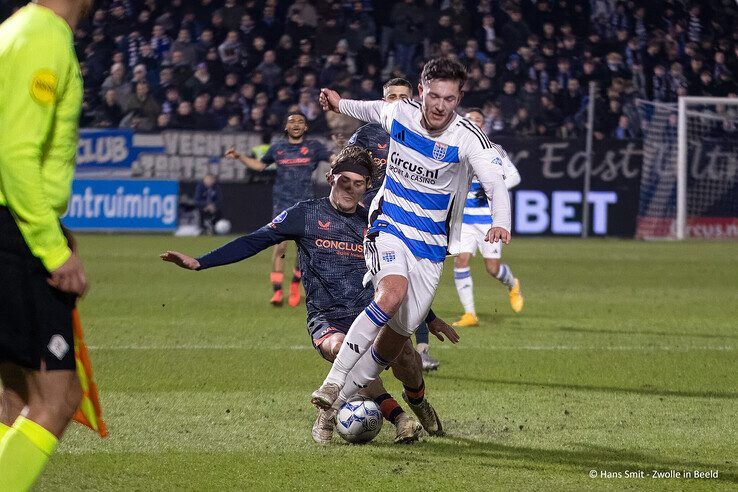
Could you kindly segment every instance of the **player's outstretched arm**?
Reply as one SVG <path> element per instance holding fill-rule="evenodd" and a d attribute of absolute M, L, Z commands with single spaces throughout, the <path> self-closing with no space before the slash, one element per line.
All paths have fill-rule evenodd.
<path fill-rule="evenodd" d="M 159 256 L 164 262 L 170 262 L 175 264 L 182 268 L 190 270 L 196 270 L 200 268 L 200 264 L 198 260 L 194 258 L 184 254 L 176 251 L 169 250 Z"/>
<path fill-rule="evenodd" d="M 340 96 L 337 92 L 326 88 L 322 88 L 319 97 L 319 103 L 323 110 L 327 112 L 332 111 L 340 114 L 339 108 L 339 104 L 341 100 Z"/>
<path fill-rule="evenodd" d="M 237 153 L 234 148 L 229 148 L 224 155 L 225 157 L 239 160 L 243 164 L 250 169 L 259 172 L 264 171 L 267 167 L 267 165 L 256 159 Z"/>
<path fill-rule="evenodd" d="M 193 258 L 178 252 L 169 250 L 159 256 L 163 261 L 172 262 L 183 268 L 194 270 L 201 270 L 235 263 L 251 257 L 268 248 L 287 240 L 296 240 L 304 234 L 305 226 L 305 219 L 300 202 L 292 207 L 284 211 L 265 226 L 250 234 L 239 237 L 227 243 L 204 255 Z"/>
<path fill-rule="evenodd" d="M 319 100 L 320 104 L 324 111 L 332 111 L 350 116 L 364 122 L 381 124 L 386 114 L 385 108 L 391 104 L 381 100 L 375 101 L 362 101 L 346 99 L 341 98 L 336 92 L 329 89 L 323 88 L 320 93 Z"/>

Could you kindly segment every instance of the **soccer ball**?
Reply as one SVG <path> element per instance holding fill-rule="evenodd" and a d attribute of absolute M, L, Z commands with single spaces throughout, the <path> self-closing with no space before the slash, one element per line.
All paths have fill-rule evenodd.
<path fill-rule="evenodd" d="M 357 444 L 366 443 L 375 438 L 380 431 L 383 423 L 383 418 L 379 406 L 371 399 L 360 396 L 356 396 L 344 404 L 339 410 L 336 417 L 336 430 L 341 437 L 350 443 Z"/>
<path fill-rule="evenodd" d="M 225 219 L 221 219 L 215 223 L 214 228 L 215 232 L 219 235 L 223 235 L 228 234 L 231 230 L 231 222 Z"/>

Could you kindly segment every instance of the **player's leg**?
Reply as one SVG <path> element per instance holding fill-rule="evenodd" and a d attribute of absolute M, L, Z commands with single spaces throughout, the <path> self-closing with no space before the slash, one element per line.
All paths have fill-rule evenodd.
<path fill-rule="evenodd" d="M 365 282 L 371 278 L 375 286 L 374 300 L 354 320 L 347 334 L 344 342 L 329 373 L 320 388 L 311 395 L 312 404 L 329 409 L 338 396 L 340 390 L 345 384 L 347 374 L 367 351 L 379 333 L 379 329 L 387 323 L 398 310 L 407 295 L 408 283 L 408 263 L 404 252 L 407 248 L 401 240 L 392 235 L 380 234 L 365 240 L 365 255 L 369 270 Z"/>
<path fill-rule="evenodd" d="M 406 414 L 399 404 L 385 389 L 380 378 L 379 378 L 359 393 L 370 398 L 377 403 L 384 418 L 396 426 L 395 443 L 405 443 L 417 440 L 421 425 Z M 309 321 L 308 329 L 311 333 L 314 347 L 318 350 L 323 358 L 330 362 L 335 359 L 343 343 L 345 336 L 341 329 L 324 322 L 320 318 Z M 312 437 L 318 444 L 326 444 L 330 442 L 335 425 L 335 409 L 326 410 L 319 408 L 312 430 Z"/>
<path fill-rule="evenodd" d="M 473 290 L 473 282 L 470 270 L 470 261 L 472 254 L 468 252 L 462 252 L 454 260 L 454 281 L 457 293 L 464 309 L 464 313 L 459 320 L 453 323 L 453 326 L 464 327 L 477 326 L 479 322 L 475 309 Z"/>
<path fill-rule="evenodd" d="M 407 296 L 394 317 L 390 321 L 387 326 L 383 327 L 371 348 L 360 359 L 347 375 L 345 384 L 334 402 L 339 405 L 355 394 L 357 390 L 365 387 L 381 373 L 389 364 L 402 354 L 404 349 L 410 349 L 405 345 L 416 328 L 426 316 L 429 309 L 443 269 L 443 263 L 422 259 L 416 259 L 412 268 L 409 272 Z M 422 369 L 420 364 L 416 364 L 416 369 L 422 378 Z M 416 358 L 416 353 L 411 350 L 412 355 Z"/>
<path fill-rule="evenodd" d="M 415 348 L 421 358 L 422 364 L 422 369 L 426 371 L 435 370 L 439 367 L 440 363 L 438 360 L 430 356 L 429 351 L 429 331 L 426 323 L 424 321 L 418 328 L 415 333 L 416 344 Z"/>
<path fill-rule="evenodd" d="M 272 271 L 270 274 L 270 280 L 273 290 L 273 296 L 270 301 L 272 305 L 279 307 L 283 305 L 283 290 L 282 286 L 284 278 L 284 257 L 289 243 L 285 241 L 273 247 L 272 256 Z"/>
<path fill-rule="evenodd" d="M 480 250 L 484 258 L 485 263 L 485 267 L 488 273 L 499 281 L 509 289 L 509 298 L 512 309 L 517 313 L 523 309 L 524 302 L 519 279 L 515 278 L 512 271 L 508 265 L 501 262 L 502 243 L 486 243 L 480 245 Z"/>
<path fill-rule="evenodd" d="M 290 285 L 290 290 L 289 295 L 288 302 L 291 307 L 295 307 L 299 305 L 301 298 L 300 286 L 301 276 L 301 272 L 299 266 L 299 258 L 296 253 L 295 267 L 294 265 L 292 279 Z"/>
<path fill-rule="evenodd" d="M 460 253 L 454 260 L 454 281 L 458 296 L 464 309 L 464 312 L 459 320 L 452 325 L 455 326 L 467 327 L 478 325 L 478 320 L 475 309 L 473 290 L 473 282 L 470 270 L 470 260 L 478 248 L 478 237 L 485 232 L 480 233 L 478 225 L 474 224 L 462 224 L 460 243 Z"/>
<path fill-rule="evenodd" d="M 390 365 L 395 376 L 403 385 L 403 397 L 413 411 L 418 417 L 422 425 L 430 435 L 439 435 L 443 432 L 441 422 L 433 408 L 425 397 L 425 384 L 422 370 L 422 357 L 413 349 L 412 345 L 408 340 L 396 359 Z"/>

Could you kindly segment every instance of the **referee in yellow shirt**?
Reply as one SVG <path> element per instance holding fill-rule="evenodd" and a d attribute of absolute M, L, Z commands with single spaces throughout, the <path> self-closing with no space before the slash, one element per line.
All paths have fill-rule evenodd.
<path fill-rule="evenodd" d="M 0 26 L 0 378 L 2 382 L 2 398 L 0 412 L 0 491 L 24 491 L 29 489 L 41 473 L 79 404 L 81 391 L 75 368 L 71 312 L 76 298 L 85 292 L 87 285 L 85 273 L 71 237 L 62 230 L 58 217 L 65 212 L 70 193 L 77 143 L 78 120 L 82 101 L 82 84 L 79 66 L 73 47 L 73 28 L 90 11 L 94 0 L 39 0 L 22 8 Z"/>

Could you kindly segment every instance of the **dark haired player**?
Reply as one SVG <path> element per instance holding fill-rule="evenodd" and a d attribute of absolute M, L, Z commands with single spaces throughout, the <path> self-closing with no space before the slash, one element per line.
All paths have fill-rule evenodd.
<path fill-rule="evenodd" d="M 368 152 L 356 146 L 350 146 L 341 151 L 327 177 L 332 188 L 329 197 L 300 202 L 277 215 L 272 222 L 253 233 L 239 238 L 197 259 L 172 251 L 163 254 L 162 259 L 192 270 L 200 270 L 236 262 L 252 256 L 272 245 L 293 239 L 297 244 L 306 292 L 307 322 L 313 345 L 326 360 L 333 361 L 343 343 L 345 335 L 354 319 L 361 314 L 376 318 L 381 315 L 372 301 L 373 289 L 362 284 L 366 269 L 363 258 L 363 242 L 367 221 L 367 210 L 358 205 L 371 181 L 373 163 Z M 424 397 L 424 384 L 420 359 L 409 341 L 391 365 L 394 374 L 404 384 L 404 393 L 411 403 L 411 408 L 432 408 Z M 411 442 L 417 440 L 422 426 L 405 413 L 377 379 L 364 389 L 362 393 L 378 401 L 384 417 L 397 425 L 395 442 Z M 312 432 L 313 439 L 319 443 L 329 443 L 334 427 L 335 410 L 319 410 Z M 458 340 L 456 333 L 440 319 L 429 318 L 430 329 L 443 341 L 443 334 L 453 342 Z M 427 430 L 432 433 L 441 423 L 420 421 Z"/>
<path fill-rule="evenodd" d="M 462 88 L 466 80 L 466 68 L 455 59 L 437 58 L 426 63 L 421 74 L 419 87 L 420 103 L 408 99 L 396 102 L 344 100 L 333 90 L 321 89 L 320 101 L 323 108 L 352 116 L 362 121 L 380 123 L 391 136 L 385 181 L 370 208 L 370 227 L 365 244 L 366 262 L 369 269 L 366 279 L 374 282 L 375 294 L 372 305 L 380 316 L 371 317 L 360 315 L 355 319 L 329 373 L 320 388 L 313 392 L 311 402 L 322 408 L 337 408 L 360 388 L 372 382 L 399 353 L 428 312 L 439 282 L 445 257 L 460 253 L 460 236 L 465 199 L 472 176 L 476 175 L 491 204 L 492 223 L 486 235 L 487 242 L 510 241 L 511 217 L 509 197 L 503 178 L 502 157 L 497 149 L 473 123 L 457 114 L 456 110 L 463 96 Z"/>
<path fill-rule="evenodd" d="M 384 128 L 379 123 L 368 123 L 357 130 L 350 138 L 348 142 L 351 145 L 358 145 L 367 149 L 372 153 L 376 169 L 371 188 L 364 196 L 363 205 L 368 208 L 384 182 L 389 151 L 390 136 Z M 412 83 L 402 78 L 394 78 L 383 84 L 383 100 L 387 102 L 393 102 L 406 99 L 412 99 L 413 93 Z M 429 339 L 427 326 L 423 323 L 415 332 L 416 348 L 421 357 L 424 370 L 436 370 L 440 365 L 439 361 L 429 355 Z"/>
<path fill-rule="evenodd" d="M 265 170 L 269 164 L 276 163 L 277 174 L 273 189 L 273 216 L 300 201 L 311 199 L 314 195 L 311 177 L 320 162 L 330 160 L 332 155 L 320 141 L 305 139 L 308 127 L 306 116 L 298 112 L 292 112 L 287 115 L 284 131 L 288 139 L 271 144 L 266 152 L 260 160 L 239 154 L 232 148 L 225 153 L 226 157 L 235 158 L 252 170 L 260 172 Z M 275 306 L 283 306 L 284 257 L 287 247 L 285 243 L 275 245 L 272 257 L 273 266 L 270 279 L 274 292 L 270 302 Z M 288 302 L 293 308 L 300 303 L 300 271 L 297 264 L 293 271 Z"/>

